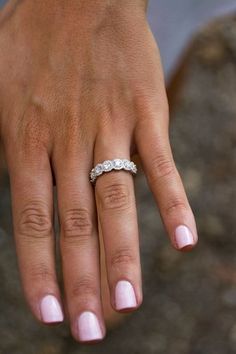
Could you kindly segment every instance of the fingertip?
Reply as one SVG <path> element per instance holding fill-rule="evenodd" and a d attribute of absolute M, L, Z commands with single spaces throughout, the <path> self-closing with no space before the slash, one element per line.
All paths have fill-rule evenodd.
<path fill-rule="evenodd" d="M 174 242 L 174 247 L 178 250 L 184 252 L 188 252 L 192 250 L 196 245 L 198 241 L 197 235 L 195 238 L 193 233 L 188 226 L 184 225 L 180 225 L 175 229 Z"/>
<path fill-rule="evenodd" d="M 62 309 L 62 308 L 58 300 L 55 295 L 48 294 L 43 297 L 40 304 L 40 308 L 41 320 L 44 324 L 58 324 L 64 321 L 64 315 Z"/>
<path fill-rule="evenodd" d="M 187 245 L 181 248 L 174 247 L 175 249 L 181 252 L 186 253 L 184 252 L 188 253 L 186 252 L 191 252 L 196 246 L 196 244 L 192 244 L 194 245 Z"/>
<path fill-rule="evenodd" d="M 142 303 L 142 298 L 140 294 L 136 292 L 134 286 L 130 281 L 124 280 L 119 280 L 116 285 L 114 293 L 114 302 L 111 304 L 114 310 L 119 313 L 128 313 L 136 311 L 141 305 Z"/>
<path fill-rule="evenodd" d="M 72 330 L 73 337 L 78 341 L 84 344 L 95 344 L 100 342 L 103 341 L 106 335 L 106 327 L 95 313 L 96 312 L 85 310 L 77 317 L 76 322 L 76 327 L 75 325 L 76 331 L 75 329 L 74 334 Z"/>

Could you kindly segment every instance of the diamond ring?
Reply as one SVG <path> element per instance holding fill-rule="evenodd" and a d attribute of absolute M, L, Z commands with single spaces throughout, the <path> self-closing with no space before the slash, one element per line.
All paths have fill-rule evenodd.
<path fill-rule="evenodd" d="M 111 160 L 106 160 L 101 163 L 99 163 L 91 170 L 90 175 L 90 182 L 95 184 L 96 178 L 106 172 L 109 172 L 113 170 L 123 170 L 121 169 L 131 172 L 134 176 L 137 172 L 137 168 L 135 164 L 131 161 L 127 159 L 115 159 Z"/>

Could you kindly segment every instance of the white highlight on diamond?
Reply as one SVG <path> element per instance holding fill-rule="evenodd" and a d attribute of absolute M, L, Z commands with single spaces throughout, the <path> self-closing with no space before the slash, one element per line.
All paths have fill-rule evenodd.
<path fill-rule="evenodd" d="M 123 161 L 120 159 L 114 159 L 113 162 L 113 166 L 114 168 L 119 170 L 123 168 Z"/>
<path fill-rule="evenodd" d="M 112 161 L 108 160 L 107 160 L 103 162 L 103 167 L 105 171 L 111 171 L 113 166 L 112 163 Z"/>
<path fill-rule="evenodd" d="M 127 171 L 128 170 L 131 168 L 131 162 L 129 160 L 125 159 L 126 160 L 123 160 L 124 167 Z"/>
<path fill-rule="evenodd" d="M 96 175 L 101 175 L 103 171 L 103 165 L 101 164 L 97 164 L 95 168 L 95 171 Z"/>
<path fill-rule="evenodd" d="M 123 169 L 127 171 L 129 171 L 133 174 L 137 174 L 137 168 L 134 162 L 130 161 L 126 159 L 115 159 L 113 160 L 106 160 L 103 162 L 98 164 L 91 170 L 90 175 L 90 180 L 93 184 L 95 182 L 97 177 L 105 172 L 108 172 L 112 170 L 119 170 Z"/>

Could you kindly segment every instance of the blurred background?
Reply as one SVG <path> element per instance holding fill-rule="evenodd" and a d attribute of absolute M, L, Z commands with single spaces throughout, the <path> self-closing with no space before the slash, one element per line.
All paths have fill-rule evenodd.
<path fill-rule="evenodd" d="M 3 166 L 1 173 L 0 211 L 0 353 L 21 354 L 81 354 L 86 353 L 141 354 L 234 354 L 236 350 L 236 165 L 236 0 L 204 0 L 179 0 L 177 4 L 170 0 L 151 0 L 149 6 L 148 15 L 151 26 L 160 45 L 170 102 L 171 118 L 171 142 L 178 167 L 183 178 L 190 201 L 196 217 L 200 239 L 199 244 L 192 253 L 182 254 L 172 249 L 164 231 L 152 196 L 146 184 L 145 178 L 141 173 L 135 178 L 139 219 L 144 291 L 144 303 L 136 313 L 127 316 L 122 325 L 110 330 L 105 341 L 99 345 L 87 346 L 76 343 L 72 338 L 67 323 L 57 327 L 45 327 L 34 320 L 27 307 L 20 286 L 12 230 L 12 220 L 8 174 Z"/>

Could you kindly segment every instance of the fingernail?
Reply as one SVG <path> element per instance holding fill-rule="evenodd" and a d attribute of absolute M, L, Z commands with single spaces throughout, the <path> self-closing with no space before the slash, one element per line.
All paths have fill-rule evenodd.
<path fill-rule="evenodd" d="M 63 320 L 63 315 L 61 307 L 56 297 L 52 295 L 47 295 L 42 299 L 41 304 L 41 313 L 43 321 L 46 323 L 62 322 Z"/>
<path fill-rule="evenodd" d="M 137 305 L 137 303 L 135 293 L 133 287 L 130 282 L 123 280 L 122 280 L 117 283 L 115 291 L 115 305 L 117 310 L 119 310 L 131 308 L 135 308 Z"/>
<path fill-rule="evenodd" d="M 81 341 L 86 341 L 99 340 L 103 338 L 102 332 L 100 327 L 99 322 L 95 314 L 91 312 L 87 311 L 84 311 L 80 316 L 78 320 L 78 324 L 79 336 Z"/>
<path fill-rule="evenodd" d="M 193 236 L 191 232 L 188 228 L 189 227 L 183 226 L 185 225 L 181 225 L 177 227 L 175 233 L 176 242 L 179 249 L 181 249 L 187 246 L 194 245 L 194 241 Z"/>

